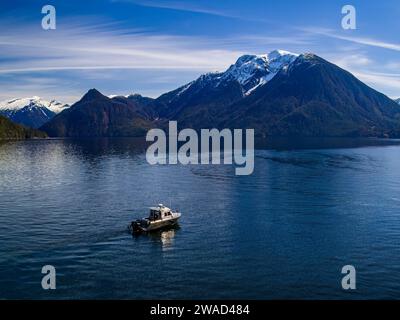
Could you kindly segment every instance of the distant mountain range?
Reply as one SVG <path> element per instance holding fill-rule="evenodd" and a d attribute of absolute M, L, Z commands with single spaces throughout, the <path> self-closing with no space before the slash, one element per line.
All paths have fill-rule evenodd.
<path fill-rule="evenodd" d="M 0 140 L 7 139 L 16 139 L 39 138 L 43 138 L 47 137 L 47 134 L 38 130 L 30 128 L 25 127 L 21 125 L 14 123 L 6 117 L 0 115 Z"/>
<path fill-rule="evenodd" d="M 138 95 L 106 97 L 95 89 L 91 89 L 77 102 L 54 116 L 41 127 L 50 136 L 63 137 L 126 136 L 143 136 L 150 127 L 165 127 L 169 120 L 176 120 L 181 128 L 254 128 L 257 136 L 363 136 L 400 137 L 400 106 L 393 100 L 366 85 L 348 72 L 314 54 L 295 54 L 277 49 L 266 55 L 245 55 L 240 58 L 224 72 L 204 74 L 192 82 L 162 95 L 155 99 Z"/>
<path fill-rule="evenodd" d="M 38 128 L 51 119 L 58 113 L 69 107 L 69 105 L 53 100 L 49 102 L 36 96 L 31 98 L 26 98 L 14 99 L 0 102 L 0 115 L 5 116 L 14 122 L 33 128 Z"/>
<path fill-rule="evenodd" d="M 119 96 L 111 98 L 105 96 L 95 89 L 91 89 L 77 102 L 69 108 L 57 115 L 51 120 L 42 126 L 41 129 L 53 137 L 92 137 L 105 136 L 109 137 L 130 136 L 144 136 L 148 129 L 152 128 L 155 124 L 156 114 L 152 108 L 153 100 L 136 95 L 127 97 Z"/>

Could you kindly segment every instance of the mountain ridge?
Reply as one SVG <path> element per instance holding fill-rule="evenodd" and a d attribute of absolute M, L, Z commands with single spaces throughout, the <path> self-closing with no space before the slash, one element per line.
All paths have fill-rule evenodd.
<path fill-rule="evenodd" d="M 110 98 L 102 94 L 97 89 L 90 89 L 80 100 L 67 109 L 57 115 L 51 120 L 43 125 L 40 129 L 46 132 L 50 137 L 104 137 L 135 136 L 142 136 L 146 134 L 147 130 L 153 127 L 152 118 L 145 113 L 142 106 L 127 98 L 120 96 Z"/>
<path fill-rule="evenodd" d="M 89 90 L 79 101 L 41 127 L 51 136 L 97 136 L 124 136 L 144 134 L 148 128 L 157 127 L 164 128 L 169 120 L 176 120 L 181 128 L 254 128 L 258 136 L 368 136 L 391 137 L 400 135 L 400 106 L 383 94 L 366 85 L 349 72 L 312 53 L 297 54 L 277 50 L 263 56 L 251 55 L 242 56 L 224 72 L 208 73 L 172 91 L 165 93 L 154 99 L 138 95 L 106 97 L 95 89 Z M 71 111 L 75 115 L 68 120 Z M 76 127 L 67 134 L 68 128 Z M 81 118 L 89 117 L 83 122 Z M 68 123 L 65 127 L 64 120 Z"/>

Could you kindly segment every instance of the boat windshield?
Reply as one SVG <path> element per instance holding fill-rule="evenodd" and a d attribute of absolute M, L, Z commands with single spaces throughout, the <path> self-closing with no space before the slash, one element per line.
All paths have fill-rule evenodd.
<path fill-rule="evenodd" d="M 150 210 L 150 214 L 149 219 L 152 220 L 156 220 L 161 218 L 161 214 L 159 210 Z"/>

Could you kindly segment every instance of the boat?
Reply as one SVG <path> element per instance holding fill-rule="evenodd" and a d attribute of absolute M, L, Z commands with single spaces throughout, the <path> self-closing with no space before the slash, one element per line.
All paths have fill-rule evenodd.
<path fill-rule="evenodd" d="M 145 233 L 154 231 L 162 229 L 173 226 L 177 224 L 178 220 L 181 216 L 181 213 L 174 211 L 167 207 L 162 204 L 157 205 L 159 206 L 154 207 L 150 207 L 150 215 L 146 218 L 138 219 L 131 222 L 129 226 L 130 231 L 134 233 Z"/>

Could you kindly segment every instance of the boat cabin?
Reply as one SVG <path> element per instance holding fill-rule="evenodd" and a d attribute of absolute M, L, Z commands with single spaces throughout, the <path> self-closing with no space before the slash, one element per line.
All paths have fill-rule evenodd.
<path fill-rule="evenodd" d="M 172 216 L 172 212 L 170 208 L 167 207 L 162 204 L 159 204 L 158 207 L 151 207 L 150 210 L 150 214 L 148 219 L 151 221 L 160 220 Z"/>

